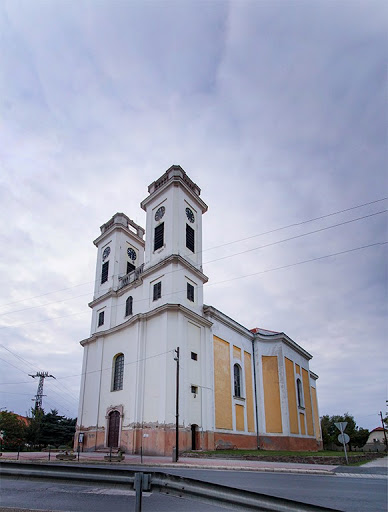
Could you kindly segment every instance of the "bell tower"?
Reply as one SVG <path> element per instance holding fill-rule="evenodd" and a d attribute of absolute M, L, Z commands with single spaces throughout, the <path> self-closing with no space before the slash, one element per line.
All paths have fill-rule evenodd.
<path fill-rule="evenodd" d="M 91 332 L 114 327 L 117 322 L 116 317 L 117 304 L 118 300 L 116 290 L 120 287 L 121 281 L 127 274 L 142 266 L 144 262 L 144 229 L 135 223 L 123 213 L 116 213 L 111 219 L 100 227 L 101 234 L 93 243 L 98 248 L 96 268 L 94 294 L 93 301 L 89 304 L 93 311 Z"/>
<path fill-rule="evenodd" d="M 148 187 L 149 195 L 146 199 L 142 201 L 141 206 L 147 213 L 147 220 L 146 227 L 147 237 L 145 251 L 145 266 L 153 265 L 170 254 L 179 254 L 200 270 L 202 266 L 202 214 L 206 212 L 208 208 L 200 197 L 200 188 L 189 178 L 184 170 L 179 165 L 173 165 L 157 180 Z"/>
<path fill-rule="evenodd" d="M 184 170 L 178 165 L 173 165 L 157 180 L 148 187 L 149 196 L 141 202 L 141 206 L 146 212 L 146 235 L 144 268 L 145 272 L 157 271 L 162 266 L 168 266 L 168 270 L 164 273 L 165 289 L 168 293 L 161 302 L 174 303 L 182 303 L 187 306 L 197 309 L 202 307 L 203 301 L 202 286 L 208 280 L 202 272 L 202 214 L 206 212 L 208 207 L 200 197 L 200 188 L 189 178 Z"/>

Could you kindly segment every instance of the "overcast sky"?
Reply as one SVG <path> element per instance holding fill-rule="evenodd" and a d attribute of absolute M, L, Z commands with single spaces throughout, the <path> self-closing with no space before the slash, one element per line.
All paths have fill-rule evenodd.
<path fill-rule="evenodd" d="M 353 413 L 359 427 L 376 428 L 387 397 L 387 244 L 387 154 L 386 75 L 388 3 L 381 1 L 273 1 L 82 1 L 0 0 L 0 209 L 1 213 L 0 406 L 24 415 L 30 410 L 38 381 L 27 375 L 46 370 L 57 378 L 45 380 L 44 409 L 57 408 L 62 415 L 76 417 L 82 359 L 80 340 L 89 336 L 96 250 L 92 242 L 99 234 L 99 227 L 119 210 L 144 227 L 146 218 L 138 203 L 148 195 L 147 187 L 173 164 L 180 164 L 202 191 L 201 196 L 210 208 L 203 218 L 205 274 L 210 278 L 204 290 L 205 301 L 249 328 L 258 327 L 284 332 L 314 356 L 309 366 L 318 376 L 319 414 Z"/>

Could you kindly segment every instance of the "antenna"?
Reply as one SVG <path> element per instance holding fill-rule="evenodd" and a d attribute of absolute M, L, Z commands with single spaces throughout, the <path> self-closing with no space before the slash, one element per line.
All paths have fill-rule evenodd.
<path fill-rule="evenodd" d="M 44 395 L 43 392 L 44 378 L 54 378 L 55 380 L 55 377 L 47 372 L 36 372 L 36 375 L 34 375 L 28 374 L 33 378 L 39 377 L 39 380 L 37 392 L 35 396 L 36 397 L 31 400 L 35 401 L 35 410 L 41 410 L 42 408 L 42 397 L 47 395 Z"/>

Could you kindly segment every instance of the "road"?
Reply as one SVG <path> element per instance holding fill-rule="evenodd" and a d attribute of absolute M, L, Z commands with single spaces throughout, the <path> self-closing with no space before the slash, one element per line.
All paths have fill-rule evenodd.
<path fill-rule="evenodd" d="M 387 510 L 387 478 L 383 475 L 361 475 L 357 474 L 344 476 L 336 475 L 331 476 L 237 471 L 223 471 L 196 469 L 168 469 L 167 473 L 193 478 L 300 501 L 351 512 L 383 512 Z M 134 508 L 134 493 L 117 487 L 103 488 L 92 486 L 50 482 L 35 482 L 7 477 L 1 479 L 1 512 L 9 507 L 31 510 L 82 512 L 89 510 L 97 512 L 131 512 Z M 173 511 L 186 512 L 217 512 L 225 509 L 189 500 L 152 493 L 145 493 L 143 501 L 143 512 Z M 162 468 L 149 468 L 159 472 Z"/>

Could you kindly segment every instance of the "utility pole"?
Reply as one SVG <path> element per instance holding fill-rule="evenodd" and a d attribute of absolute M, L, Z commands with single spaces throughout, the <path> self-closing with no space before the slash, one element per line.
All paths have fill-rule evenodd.
<path fill-rule="evenodd" d="M 382 411 L 380 411 L 380 414 L 382 426 L 384 435 L 385 443 L 385 451 L 388 451 L 388 447 L 387 438 L 386 430 L 383 418 Z"/>
<path fill-rule="evenodd" d="M 179 458 L 179 347 L 175 350 L 176 354 L 176 357 L 174 357 L 174 361 L 175 360 L 177 364 L 176 371 L 176 441 L 175 458 L 174 462 L 177 462 Z"/>
<path fill-rule="evenodd" d="M 54 378 L 55 380 L 55 377 L 47 372 L 38 372 L 34 375 L 28 374 L 33 378 L 39 377 L 39 380 L 37 392 L 34 399 L 31 400 L 34 401 L 35 399 L 35 411 L 43 409 L 42 408 L 42 397 L 47 395 L 44 395 L 43 392 L 44 378 Z"/>

